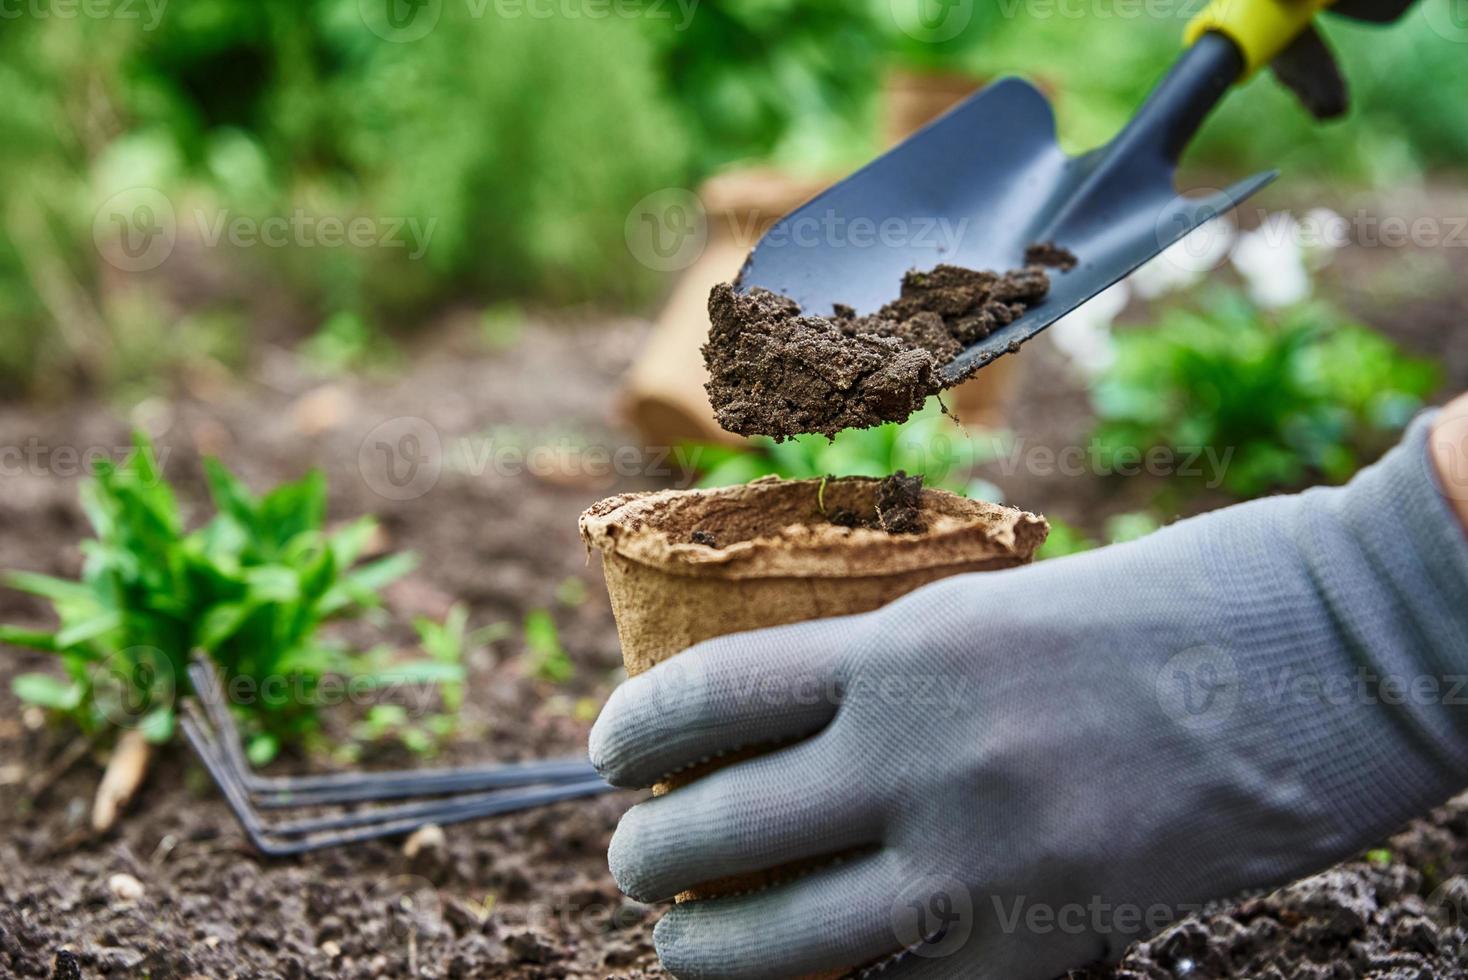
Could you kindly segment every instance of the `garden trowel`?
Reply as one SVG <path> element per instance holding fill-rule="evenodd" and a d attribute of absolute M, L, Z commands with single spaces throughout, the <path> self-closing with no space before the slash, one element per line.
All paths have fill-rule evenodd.
<path fill-rule="evenodd" d="M 978 269 L 1005 270 L 1022 266 L 1029 245 L 1054 243 L 1077 257 L 1075 268 L 1053 271 L 1051 293 L 1019 318 L 966 349 L 944 369 L 945 381 L 955 383 L 1026 341 L 1201 226 L 1228 211 L 1273 180 L 1277 172 L 1260 173 L 1225 190 L 1194 196 L 1180 196 L 1174 185 L 1175 168 L 1184 149 L 1228 89 L 1274 59 L 1332 0 L 1216 0 L 1187 27 L 1187 48 L 1126 127 L 1111 143 L 1076 158 L 1062 152 L 1050 103 L 1033 85 L 1011 77 L 984 89 L 883 156 L 775 223 L 750 255 L 737 283 L 739 290 L 762 287 L 790 297 L 809 313 L 829 314 L 838 302 L 867 315 L 895 298 L 904 272 L 947 263 Z"/>

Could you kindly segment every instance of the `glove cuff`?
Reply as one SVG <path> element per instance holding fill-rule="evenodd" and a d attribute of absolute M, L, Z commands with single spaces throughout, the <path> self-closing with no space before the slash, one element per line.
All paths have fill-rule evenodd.
<path fill-rule="evenodd" d="M 1311 795 L 1325 803 L 1341 855 L 1388 834 L 1468 786 L 1468 540 L 1436 474 L 1428 444 L 1435 413 L 1423 413 L 1396 448 L 1345 487 L 1316 489 L 1294 498 L 1288 536 L 1305 563 L 1305 577 L 1294 591 L 1315 591 L 1324 615 L 1292 614 L 1295 624 L 1310 623 L 1285 642 L 1296 648 L 1280 655 L 1309 676 L 1276 717 Z"/>

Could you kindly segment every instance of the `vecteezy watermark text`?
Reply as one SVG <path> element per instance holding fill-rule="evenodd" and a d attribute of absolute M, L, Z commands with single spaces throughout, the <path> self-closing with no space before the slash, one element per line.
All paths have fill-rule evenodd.
<path fill-rule="evenodd" d="M 194 215 L 200 238 L 208 247 L 216 247 L 222 240 L 237 248 L 266 247 L 336 248 L 346 246 L 357 248 L 409 248 L 408 259 L 417 260 L 425 254 L 438 223 L 437 218 L 359 216 L 348 218 L 330 215 L 315 215 L 298 208 L 289 215 L 260 218 L 232 214 L 227 208 L 212 212 L 196 208 Z"/>
<path fill-rule="evenodd" d="M 462 11 L 470 20 L 479 20 L 491 15 L 504 20 L 530 19 L 534 20 L 601 21 L 609 19 L 672 20 L 672 30 L 679 32 L 687 30 L 694 18 L 700 0 L 358 0 L 358 11 L 364 25 L 381 39 L 396 43 L 409 43 L 426 37 L 438 26 L 447 3 L 463 3 Z"/>
<path fill-rule="evenodd" d="M 131 445 L 51 445 L 32 435 L 22 443 L 11 445 L 0 445 L 0 478 L 33 477 L 54 477 L 67 478 L 92 475 L 103 461 L 125 465 L 141 450 Z M 160 472 L 169 454 L 167 446 L 150 450 L 154 472 Z"/>
<path fill-rule="evenodd" d="M 433 490 L 446 470 L 470 478 L 515 478 L 526 474 L 555 483 L 594 484 L 616 478 L 648 477 L 672 481 L 679 489 L 688 487 L 701 471 L 705 448 L 695 445 L 607 445 L 568 435 L 502 432 L 445 437 L 431 422 L 416 416 L 401 416 L 379 423 L 369 431 L 358 449 L 358 469 L 364 481 L 375 492 L 388 499 L 402 501 L 419 498 Z"/>
<path fill-rule="evenodd" d="M 359 215 L 353 216 L 317 215 L 299 207 L 289 214 L 254 216 L 237 214 L 229 209 L 196 207 L 182 214 L 169 196 L 155 188 L 140 186 L 123 190 L 109 197 L 94 214 L 93 238 L 98 251 L 110 265 L 127 272 L 145 272 L 159 267 L 173 254 L 182 230 L 192 227 L 194 240 L 211 249 L 225 243 L 236 248 L 316 248 L 403 249 L 410 260 L 419 260 L 426 254 L 439 221 L 436 217 Z"/>
<path fill-rule="evenodd" d="M 1056 447 L 1029 444 L 1022 437 L 1009 442 L 997 441 L 994 448 L 995 468 L 1006 478 L 1022 473 L 1037 477 L 1146 476 L 1162 478 L 1171 477 L 1202 480 L 1207 489 L 1215 489 L 1221 485 L 1235 453 L 1234 447 L 1195 446 L 1187 447 L 1155 446 L 1147 447 L 1106 445 L 1096 439 L 1087 444 Z"/>
<path fill-rule="evenodd" d="M 140 21 L 142 30 L 148 33 L 158 28 L 169 0 L 0 0 L 0 22 L 26 19 L 43 20 L 47 19 L 64 20 L 88 19 L 97 20 Z"/>

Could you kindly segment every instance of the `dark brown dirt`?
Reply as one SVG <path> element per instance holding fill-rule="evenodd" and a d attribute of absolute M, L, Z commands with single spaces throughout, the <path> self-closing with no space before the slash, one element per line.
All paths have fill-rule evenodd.
<path fill-rule="evenodd" d="M 1068 271 L 1078 266 L 1078 259 L 1072 252 L 1052 242 L 1034 243 L 1025 252 L 1025 265 L 1039 266 Z"/>
<path fill-rule="evenodd" d="M 923 476 L 919 474 L 909 477 L 904 471 L 900 471 L 882 480 L 878 487 L 876 495 L 876 509 L 878 522 L 882 528 L 892 534 L 911 533 L 921 533 L 927 529 L 921 517 Z"/>
<path fill-rule="evenodd" d="M 1010 323 L 1049 292 L 1049 276 L 1037 266 L 1001 274 L 941 265 L 928 272 L 911 271 L 904 277 L 899 297 L 872 316 L 858 317 L 850 307 L 836 306 L 832 316 L 805 315 L 792 300 L 758 288 L 741 294 L 730 283 L 716 287 L 710 297 L 711 332 L 703 353 L 711 375 L 707 388 L 720 425 L 733 433 L 783 438 L 817 432 L 832 438 L 837 431 L 905 420 L 945 386 L 939 371 L 963 349 Z"/>
<path fill-rule="evenodd" d="M 923 475 L 910 476 L 900 469 L 898 472 L 881 480 L 877 485 L 872 512 L 864 515 L 847 508 L 835 508 L 828 518 L 831 523 L 846 527 L 857 527 L 885 531 L 891 534 L 919 534 L 927 529 L 921 515 Z"/>
<path fill-rule="evenodd" d="M 1270 893 L 1227 904 L 1183 920 L 1152 939 L 1132 945 L 1119 965 L 1075 974 L 1075 980 L 1214 980 L 1218 978 L 1250 978 L 1254 980 L 1441 980 L 1468 977 L 1468 797 L 1459 798 L 1391 839 L 1385 848 Z"/>
<path fill-rule="evenodd" d="M 62 947 L 74 948 L 82 977 L 460 977 L 662 980 L 649 935 L 659 910 L 623 900 L 606 870 L 605 846 L 631 794 L 446 829 L 449 851 L 441 869 L 412 868 L 390 842 L 280 862 L 252 855 L 223 803 L 185 752 L 164 754 L 118 831 L 98 841 L 79 832 L 100 768 L 90 755 L 32 804 L 23 786 L 70 745 L 70 734 L 33 726 L 8 689 L 12 676 L 47 666 L 48 657 L 0 648 L 0 976 L 49 977 Z M 391 547 L 418 551 L 421 568 L 388 595 L 395 617 L 442 614 L 455 597 L 470 604 L 472 625 L 518 620 L 532 608 L 550 608 L 577 671 L 569 685 L 552 689 L 524 677 L 518 639 L 506 639 L 471 661 L 464 734 L 436 763 L 568 754 L 583 748 L 589 724 L 570 710 L 577 698 L 602 699 L 618 679 L 619 650 L 605 591 L 575 532 L 576 517 L 589 501 L 617 490 L 665 486 L 683 477 L 656 471 L 618 478 L 559 454 L 551 467 L 481 470 L 485 441 L 416 500 L 395 501 L 374 493 L 358 468 L 359 451 L 372 428 L 390 418 L 414 416 L 430 421 L 450 449 L 461 436 L 556 446 L 566 439 L 601 447 L 636 445 L 636 438 L 607 427 L 614 381 L 641 339 L 640 324 L 599 322 L 574 329 L 529 329 L 521 346 L 494 358 L 438 336 L 400 378 L 374 382 L 312 380 L 276 348 L 266 348 L 250 381 L 226 389 L 205 372 L 162 400 L 134 411 L 172 452 L 165 467 L 184 481 L 190 505 L 203 500 L 197 455 L 217 451 L 259 488 L 322 464 L 331 475 L 333 520 L 373 511 L 383 518 Z M 1076 972 L 1071 980 L 1162 980 L 1371 978 L 1389 980 L 1467 977 L 1468 803 L 1461 799 L 1383 844 L 1389 854 L 1353 861 L 1269 895 L 1221 904 L 1129 949 L 1118 967 Z M 1468 386 L 1468 332 L 1457 329 L 1468 293 L 1447 249 L 1412 251 L 1357 247 L 1345 251 L 1323 278 L 1357 316 L 1448 368 L 1447 392 Z M 54 455 L 48 473 L 9 466 L 0 476 L 0 566 L 76 575 L 84 524 L 66 461 Z M 1090 419 L 1082 386 L 1044 337 L 1028 347 L 1010 421 L 1023 445 L 1055 450 L 1085 443 Z M 1106 516 L 1147 506 L 1157 488 L 1141 480 L 1071 478 L 1021 464 L 983 469 L 1013 499 L 1098 533 Z M 94 402 L 50 409 L 0 407 L 0 446 L 74 448 L 122 446 L 130 419 Z M 317 432 L 293 418 L 306 399 L 334 388 L 348 398 L 347 420 Z M 1413 282 L 1411 271 L 1427 260 L 1443 268 L 1414 295 L 1406 317 L 1367 278 Z M 48 625 L 41 603 L 0 588 L 0 621 Z M 120 871 L 140 878 L 145 897 L 130 906 L 109 894 L 107 877 Z M 588 599 L 573 607 L 554 598 L 559 583 L 580 578 Z M 381 752 L 373 765 L 413 764 L 404 754 Z M 285 759 L 276 770 L 303 769 L 300 759 Z M 407 628 L 388 639 L 410 644 Z M 423 899 L 406 908 L 404 891 Z M 371 629 L 357 643 L 382 639 Z"/>
<path fill-rule="evenodd" d="M 606 868 L 606 847 L 618 818 L 638 796 L 621 794 L 445 829 L 448 847 L 440 862 L 410 863 L 392 841 L 273 861 L 255 855 L 207 778 L 183 748 L 168 748 L 114 834 L 93 840 L 85 828 L 101 754 L 89 754 L 34 802 L 23 787 L 73 743 L 72 733 L 44 726 L 9 691 L 15 674 L 52 667 L 46 655 L 0 647 L 0 977 L 51 977 L 59 950 L 70 949 L 85 978 L 560 978 L 583 980 L 663 978 L 650 942 L 658 910 L 621 897 Z M 410 646 L 412 615 L 441 617 L 454 599 L 469 604 L 471 626 L 508 621 L 512 634 L 469 658 L 463 733 L 430 764 L 542 758 L 584 752 L 592 713 L 621 677 L 619 644 L 598 565 L 588 564 L 575 521 L 588 502 L 614 490 L 650 489 L 686 479 L 656 446 L 639 455 L 637 470 L 609 475 L 589 456 L 510 453 L 512 447 L 583 445 L 607 450 L 639 444 L 607 426 L 615 383 L 642 335 L 641 323 L 600 321 L 579 327 L 538 324 L 516 349 L 491 358 L 474 352 L 471 315 L 462 342 L 443 337 L 399 378 L 333 381 L 311 377 L 279 350 L 268 356 L 255 377 L 236 386 L 197 385 L 132 413 L 155 431 L 194 518 L 205 516 L 199 452 L 218 452 L 258 490 L 320 464 L 330 475 L 332 521 L 375 511 L 383 521 L 389 548 L 417 551 L 421 568 L 387 593 L 394 625 L 340 631 L 352 643 Z M 0 473 L 0 566 L 75 576 L 86 526 L 76 501 L 77 483 L 59 449 L 124 446 L 130 420 L 99 404 L 58 408 L 0 407 L 0 445 L 51 449 L 53 454 Z M 427 425 L 410 431 L 441 443 L 437 482 L 412 499 L 392 500 L 364 448 L 384 421 L 413 418 Z M 549 609 L 576 670 L 571 682 L 553 687 L 528 676 L 519 624 L 531 609 Z M 0 622 L 48 626 L 46 607 L 26 595 L 0 588 Z M 425 764 L 399 748 L 371 749 L 365 763 L 374 767 Z M 112 895 L 107 879 L 118 872 L 135 876 L 145 888 L 132 904 Z M 342 736 L 361 710 L 345 705 L 326 714 L 331 734 Z M 329 768 L 330 759 L 282 758 L 272 772 Z M 540 379 L 560 377 L 553 399 Z"/>

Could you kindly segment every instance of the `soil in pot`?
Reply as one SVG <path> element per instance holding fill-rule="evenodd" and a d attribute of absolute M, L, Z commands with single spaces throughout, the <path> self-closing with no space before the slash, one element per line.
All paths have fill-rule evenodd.
<path fill-rule="evenodd" d="M 710 375 L 707 389 L 720 426 L 741 435 L 766 435 L 781 439 L 804 433 L 820 433 L 830 437 L 840 430 L 903 421 L 944 387 L 940 370 L 965 348 L 1010 323 L 1049 294 L 1050 278 L 1039 264 L 1001 274 L 941 264 L 929 272 L 911 271 L 904 277 L 899 297 L 871 316 L 857 316 L 852 308 L 838 305 L 829 316 L 806 314 L 793 300 L 759 288 L 740 294 L 730 283 L 715 287 L 709 299 L 711 331 L 703 352 Z"/>
<path fill-rule="evenodd" d="M 624 494 L 605 499 L 584 512 L 579 523 L 584 541 L 601 552 L 626 667 L 633 676 L 705 639 L 734 632 L 872 610 L 924 584 L 958 573 L 1006 568 L 1029 562 L 1049 531 L 1045 519 L 1023 511 L 921 487 L 921 477 L 899 476 L 882 480 L 861 477 L 788 481 L 772 477 L 733 487 Z"/>
<path fill-rule="evenodd" d="M 706 639 L 735 632 L 869 611 L 925 584 L 955 574 L 1012 567 L 1029 562 L 1049 531 L 1045 520 L 1030 513 L 922 487 L 920 478 L 898 474 L 883 480 L 856 478 L 791 481 L 768 478 L 745 485 L 713 489 L 627 494 L 603 500 L 582 515 L 580 526 L 585 543 L 600 550 L 627 671 L 634 676 Z M 804 869 L 788 868 L 707 884 L 679 898 L 703 898 L 761 887 Z M 715 764 L 689 769 L 654 790 L 663 793 L 756 752 L 724 756 Z"/>

